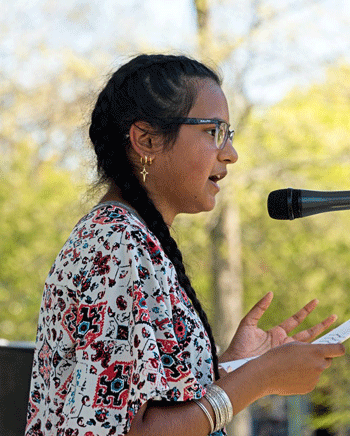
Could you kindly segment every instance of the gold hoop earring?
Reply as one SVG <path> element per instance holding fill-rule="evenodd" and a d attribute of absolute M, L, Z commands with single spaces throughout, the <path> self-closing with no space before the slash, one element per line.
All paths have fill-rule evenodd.
<path fill-rule="evenodd" d="M 151 165 L 153 159 L 150 157 L 145 156 L 143 159 L 141 156 L 140 161 L 142 166 L 143 164 L 143 168 L 141 172 L 140 173 L 143 177 L 143 181 L 145 184 L 146 178 L 146 176 L 149 174 L 146 169 L 146 164 Z"/>

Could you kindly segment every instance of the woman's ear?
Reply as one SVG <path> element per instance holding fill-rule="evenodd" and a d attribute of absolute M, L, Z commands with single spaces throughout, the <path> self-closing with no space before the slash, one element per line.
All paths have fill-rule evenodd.
<path fill-rule="evenodd" d="M 129 131 L 129 135 L 130 143 L 132 148 L 138 155 L 142 157 L 146 156 L 153 157 L 157 154 L 163 149 L 162 145 L 162 141 L 160 139 L 160 135 L 156 133 L 154 129 L 149 123 L 139 121 L 132 124 Z"/>

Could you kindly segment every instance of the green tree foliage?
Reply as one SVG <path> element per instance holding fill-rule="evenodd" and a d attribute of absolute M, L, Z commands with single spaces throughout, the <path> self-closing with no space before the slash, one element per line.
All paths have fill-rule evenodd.
<path fill-rule="evenodd" d="M 70 171 L 55 168 L 52 162 L 48 161 L 37 163 L 37 150 L 31 145 L 24 142 L 16 144 L 16 149 L 11 161 L 3 171 L 0 186 L 0 207 L 1 211 L 0 246 L 0 337 L 12 340 L 34 340 L 39 306 L 45 278 L 53 261 L 68 235 L 71 228 L 78 215 L 79 188 L 74 185 Z"/>
<path fill-rule="evenodd" d="M 290 186 L 301 189 L 324 190 L 349 190 L 350 150 L 350 124 L 348 115 L 349 105 L 346 99 L 350 74 L 350 68 L 343 67 L 330 71 L 327 81 L 304 92 L 296 90 L 280 104 L 264 112 L 254 114 L 238 137 L 235 146 L 242 151 L 240 161 L 236 164 L 239 173 L 233 176 L 242 215 L 246 298 L 246 308 L 266 291 L 271 290 L 275 292 L 275 301 L 283 310 L 274 311 L 273 318 L 286 316 L 286 311 L 292 311 L 312 298 L 320 298 L 319 311 L 313 315 L 313 322 L 335 311 L 342 322 L 350 316 L 350 297 L 347 289 L 350 283 L 350 237 L 346 231 L 350 217 L 348 211 L 318 215 L 293 221 L 276 221 L 268 217 L 266 203 L 268 193 L 272 190 Z"/>
<path fill-rule="evenodd" d="M 234 144 L 242 155 L 236 169 L 240 172 L 236 176 L 237 198 L 241 208 L 244 270 L 245 304 L 247 309 L 266 292 L 272 290 L 276 296 L 262 324 L 267 328 L 284 319 L 310 300 L 317 297 L 320 301 L 318 309 L 310 317 L 303 327 L 319 322 L 331 313 L 337 313 L 340 323 L 350 318 L 350 235 L 348 231 L 350 212 L 346 211 L 318 215 L 292 221 L 274 221 L 267 215 L 266 200 L 270 191 L 291 186 L 300 189 L 323 190 L 349 190 L 350 156 L 350 120 L 349 116 L 350 66 L 344 66 L 331 69 L 324 83 L 315 85 L 306 90 L 295 90 L 283 102 L 268 110 L 254 113 Z M 323 407 L 328 413 L 321 415 L 315 414 L 314 425 L 330 427 L 338 431 L 349 426 L 350 360 L 349 356 L 334 360 L 333 367 L 322 376 L 320 386 L 312 396 L 320 411 Z M 348 353 L 350 348 L 346 343 Z"/>
<path fill-rule="evenodd" d="M 88 95 L 87 88 L 94 76 L 95 71 L 91 66 L 66 52 L 65 62 L 60 75 L 33 89 L 26 89 L 4 78 L 0 94 L 0 99 L 4 109 L 0 125 L 0 151 L 2 157 L 0 163 L 0 260 L 0 338 L 11 340 L 35 340 L 37 320 L 44 282 L 52 263 L 75 223 L 88 206 L 81 198 L 85 190 L 88 170 L 86 166 L 88 154 L 83 147 L 83 141 L 78 129 L 84 122 L 84 113 L 87 108 L 86 99 Z M 75 172 L 73 177 L 72 167 L 81 169 Z"/>

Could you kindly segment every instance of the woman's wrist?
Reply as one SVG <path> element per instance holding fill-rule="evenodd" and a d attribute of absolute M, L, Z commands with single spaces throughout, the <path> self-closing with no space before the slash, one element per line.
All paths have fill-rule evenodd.
<path fill-rule="evenodd" d="M 266 395 L 269 390 L 268 381 L 266 377 L 265 368 L 259 358 L 258 358 L 248 362 L 247 363 L 235 370 L 225 375 L 217 381 L 215 383 L 225 390 L 231 401 L 233 409 L 233 414 L 235 415 L 252 403 L 258 399 Z"/>

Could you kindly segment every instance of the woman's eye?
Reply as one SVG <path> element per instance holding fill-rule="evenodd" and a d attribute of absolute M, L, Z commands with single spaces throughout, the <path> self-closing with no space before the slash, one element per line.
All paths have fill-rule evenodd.
<path fill-rule="evenodd" d="M 215 137 L 216 131 L 216 129 L 214 128 L 210 129 L 208 129 L 207 132 L 214 137 Z"/>

